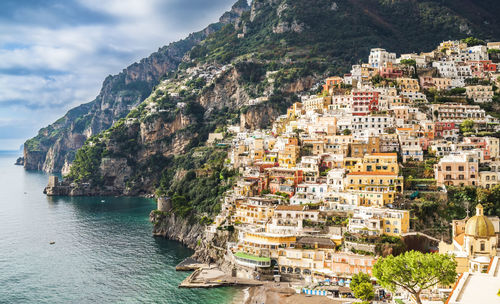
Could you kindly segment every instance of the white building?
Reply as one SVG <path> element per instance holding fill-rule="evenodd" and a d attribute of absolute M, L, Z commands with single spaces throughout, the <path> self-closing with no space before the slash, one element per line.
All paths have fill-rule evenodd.
<path fill-rule="evenodd" d="M 384 66 L 385 63 L 396 63 L 396 53 L 392 53 L 388 52 L 384 49 L 380 48 L 374 48 L 370 50 L 369 60 L 369 64 L 371 67 L 378 68 Z"/>

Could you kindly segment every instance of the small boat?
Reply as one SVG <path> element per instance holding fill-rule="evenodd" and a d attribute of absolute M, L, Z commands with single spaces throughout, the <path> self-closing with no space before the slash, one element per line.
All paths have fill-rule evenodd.
<path fill-rule="evenodd" d="M 101 200 L 101 203 L 104 203 L 105 201 L 106 200 Z"/>
<path fill-rule="evenodd" d="M 49 244 L 51 245 L 55 244 L 55 241 L 51 241 Z"/>

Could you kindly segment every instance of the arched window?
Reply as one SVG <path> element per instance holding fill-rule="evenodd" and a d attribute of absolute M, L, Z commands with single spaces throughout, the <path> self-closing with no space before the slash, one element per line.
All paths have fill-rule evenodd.
<path fill-rule="evenodd" d="M 485 251 L 485 243 L 483 240 L 480 244 L 480 249 L 481 251 Z"/>

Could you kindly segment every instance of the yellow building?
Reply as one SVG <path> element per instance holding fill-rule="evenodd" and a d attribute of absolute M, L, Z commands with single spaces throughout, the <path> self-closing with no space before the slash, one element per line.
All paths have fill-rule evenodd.
<path fill-rule="evenodd" d="M 403 177 L 399 176 L 395 173 L 387 172 L 352 172 L 347 174 L 346 179 L 347 180 L 346 187 L 347 189 L 352 190 L 375 191 L 375 192 L 392 191 L 403 192 Z"/>
<path fill-rule="evenodd" d="M 251 152 L 252 152 L 252 157 L 254 161 L 261 161 L 264 155 L 264 140 L 259 138 L 260 139 L 255 139 L 253 143 L 253 148 Z"/>
<path fill-rule="evenodd" d="M 242 240 L 239 245 L 239 249 L 245 252 L 256 256 L 260 256 L 276 258 L 278 257 L 278 248 L 289 248 L 292 243 L 293 245 L 296 241 L 296 236 L 292 235 L 277 234 L 264 232 L 244 232 L 244 236 Z"/>
<path fill-rule="evenodd" d="M 500 172 L 484 171 L 480 171 L 479 173 L 480 181 L 479 186 L 488 189 L 490 189 L 494 187 L 499 184 Z"/>
<path fill-rule="evenodd" d="M 450 88 L 451 88 L 451 82 L 452 82 L 450 78 L 432 78 L 432 82 L 438 91 L 447 90 Z"/>
<path fill-rule="evenodd" d="M 295 102 L 289 109 L 288 107 L 287 113 L 287 117 L 292 118 L 297 116 L 302 113 L 303 105 L 303 104 L 299 102 Z"/>
<path fill-rule="evenodd" d="M 345 157 L 344 160 L 343 164 L 345 169 L 352 171 L 353 171 L 357 164 L 361 164 L 363 159 L 358 157 Z"/>
<path fill-rule="evenodd" d="M 395 236 L 400 237 L 402 233 L 407 233 L 409 230 L 409 222 L 410 218 L 409 211 L 405 210 L 393 210 L 389 211 L 386 211 L 382 220 L 382 226 L 384 235 Z"/>
<path fill-rule="evenodd" d="M 318 111 L 322 112 L 323 110 L 327 109 L 329 104 L 331 104 L 331 97 L 328 96 L 324 97 L 321 96 L 319 97 L 314 96 L 314 97 L 309 98 L 302 101 L 303 107 L 305 111 Z"/>
<path fill-rule="evenodd" d="M 361 206 L 382 207 L 389 204 L 393 204 L 396 195 L 396 191 L 384 191 L 380 192 L 376 191 L 362 191 L 359 190 L 355 191 L 351 191 L 359 196 L 359 205 Z"/>
<path fill-rule="evenodd" d="M 274 152 L 269 152 L 271 153 L 266 153 L 263 158 L 263 162 L 270 162 L 274 163 L 278 161 L 278 153 Z"/>
<path fill-rule="evenodd" d="M 246 224 L 253 224 L 264 223 L 273 216 L 276 205 L 276 200 L 272 199 L 259 198 L 250 198 L 247 200 L 237 201 L 235 205 L 235 211 L 233 217 L 233 222 L 240 222 Z"/>
<path fill-rule="evenodd" d="M 412 93 L 419 92 L 420 88 L 418 81 L 418 79 L 408 78 L 397 78 L 397 82 L 401 92 L 406 93 Z"/>
<path fill-rule="evenodd" d="M 296 166 L 296 163 L 299 155 L 300 149 L 301 148 L 297 145 L 288 143 L 290 144 L 286 144 L 284 150 L 279 151 L 278 154 L 278 160 L 280 167 L 291 168 Z"/>
<path fill-rule="evenodd" d="M 398 174 L 399 172 L 399 165 L 397 159 L 397 153 L 373 153 L 369 154 L 364 154 L 362 161 L 357 163 L 352 170 L 354 172 L 384 172 Z"/>
<path fill-rule="evenodd" d="M 498 241 L 495 227 L 490 219 L 484 215 L 482 204 L 476 205 L 476 216 L 462 220 L 453 220 L 452 233 L 453 240 L 451 244 L 441 241 L 439 245 L 439 252 L 443 254 L 453 254 L 457 262 L 457 273 L 472 272 L 486 272 L 492 258 L 497 255 L 497 245 Z"/>

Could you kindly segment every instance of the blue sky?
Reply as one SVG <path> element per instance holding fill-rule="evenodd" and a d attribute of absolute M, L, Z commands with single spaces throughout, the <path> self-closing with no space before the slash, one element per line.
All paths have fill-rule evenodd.
<path fill-rule="evenodd" d="M 98 94 L 103 80 L 108 75 L 117 73 L 130 64 L 148 55 L 164 45 L 182 38 L 192 32 L 200 30 L 210 23 L 215 22 L 237 0 L 0 0 L 0 150 L 15 150 L 28 138 L 34 136 L 40 128 L 46 126 L 60 117 L 69 109 L 79 104 L 90 101 Z"/>

